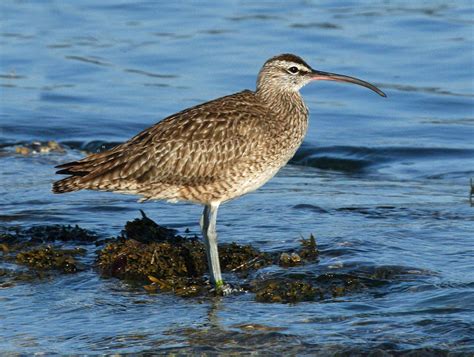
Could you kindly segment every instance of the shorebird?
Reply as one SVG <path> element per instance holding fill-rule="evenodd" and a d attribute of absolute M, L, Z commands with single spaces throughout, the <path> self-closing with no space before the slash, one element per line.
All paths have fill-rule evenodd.
<path fill-rule="evenodd" d="M 272 178 L 293 156 L 305 137 L 308 124 L 308 110 L 299 91 L 307 83 L 319 80 L 342 81 L 356 84 L 369 88 L 385 98 L 384 93 L 372 84 L 350 76 L 314 70 L 301 58 L 292 54 L 282 54 L 266 60 L 258 75 L 256 91 L 246 90 L 189 108 L 168 117 L 123 143 L 107 151 L 90 155 L 80 160 L 59 165 L 57 173 L 71 176 L 53 183 L 53 193 L 63 193 L 85 189 L 134 194 L 140 195 L 142 200 L 188 201 L 204 205 L 200 223 L 205 243 L 211 282 L 217 290 L 225 293 L 227 288 L 222 279 L 218 255 L 216 227 L 217 212 L 220 204 L 255 190 Z"/>

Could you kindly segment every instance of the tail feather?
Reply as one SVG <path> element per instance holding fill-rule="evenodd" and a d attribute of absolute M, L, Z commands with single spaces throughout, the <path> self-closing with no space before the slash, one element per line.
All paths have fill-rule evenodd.
<path fill-rule="evenodd" d="M 120 145 L 111 150 L 100 153 L 90 155 L 80 160 L 66 163 L 56 166 L 57 170 L 57 174 L 71 175 L 53 184 L 52 192 L 57 193 L 61 193 L 77 191 L 83 189 L 89 189 L 107 191 L 127 191 L 136 189 L 136 182 L 128 182 L 123 179 L 141 170 L 147 171 L 148 160 L 142 163 L 143 159 L 144 149 L 140 148 L 136 149 L 135 152 L 131 151 L 126 152 L 126 145 Z"/>
<path fill-rule="evenodd" d="M 77 191 L 84 189 L 88 189 L 110 191 L 126 188 L 123 182 L 120 181 L 119 171 L 127 162 L 116 162 L 115 165 L 108 165 L 94 167 L 92 162 L 83 162 L 80 161 L 63 164 L 55 167 L 62 168 L 55 173 L 60 174 L 65 174 L 70 176 L 53 183 L 52 191 L 55 193 L 63 193 Z"/>
<path fill-rule="evenodd" d="M 83 170 L 85 171 L 76 170 L 68 168 L 64 169 L 56 171 L 56 174 L 70 175 L 77 176 L 85 176 L 90 173 L 88 172 L 90 171 Z"/>
<path fill-rule="evenodd" d="M 81 161 L 75 161 L 62 164 L 55 167 L 56 168 L 61 169 L 56 172 L 58 174 L 72 175 L 71 176 L 60 180 L 53 183 L 52 191 L 57 194 L 76 191 L 80 190 L 85 187 L 82 178 L 90 172 Z"/>
<path fill-rule="evenodd" d="M 53 183 L 52 192 L 58 194 L 69 192 L 72 192 L 80 190 L 85 187 L 81 184 L 81 177 L 72 176 L 55 182 Z"/>
<path fill-rule="evenodd" d="M 55 168 L 59 169 L 55 174 L 71 175 L 71 176 L 58 181 L 54 182 L 52 189 L 53 193 L 61 193 L 77 191 L 82 189 L 86 189 L 91 187 L 92 180 L 96 177 L 104 174 L 108 166 L 112 166 L 118 162 L 113 160 L 120 158 L 122 154 L 116 148 L 109 151 L 90 155 L 80 160 L 57 165 Z"/>

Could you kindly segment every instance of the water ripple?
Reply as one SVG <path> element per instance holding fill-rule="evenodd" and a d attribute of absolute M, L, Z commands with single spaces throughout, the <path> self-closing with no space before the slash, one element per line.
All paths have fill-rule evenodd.
<path fill-rule="evenodd" d="M 96 57 L 87 57 L 81 56 L 69 55 L 64 57 L 67 59 L 74 60 L 92 64 L 102 66 L 111 66 L 111 64 L 104 61 L 100 58 Z"/>

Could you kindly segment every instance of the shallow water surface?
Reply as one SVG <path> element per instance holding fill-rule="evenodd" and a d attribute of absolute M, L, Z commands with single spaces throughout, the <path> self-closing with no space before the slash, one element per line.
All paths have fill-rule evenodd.
<path fill-rule="evenodd" d="M 307 354 L 344 352 L 352 355 L 378 349 L 400 353 L 420 349 L 474 353 L 474 208 L 469 204 L 470 178 L 474 177 L 473 7 L 471 1 L 395 2 L 309 1 L 274 4 L 233 1 L 180 5 L 171 3 L 78 1 L 67 3 L 48 1 L 9 1 L 0 3 L 0 224 L 4 227 L 27 227 L 49 224 L 77 224 L 105 238 L 118 235 L 126 222 L 139 216 L 140 208 L 160 224 L 198 235 L 201 206 L 158 202 L 136 203 L 136 197 L 94 192 L 53 195 L 54 165 L 83 157 L 83 150 L 93 151 L 122 142 L 168 115 L 192 105 L 254 86 L 257 72 L 266 59 L 283 51 L 299 54 L 317 69 L 355 76 L 373 82 L 388 94 L 386 100 L 361 87 L 331 82 L 307 85 L 302 91 L 311 114 L 308 138 L 291 163 L 262 189 L 221 207 L 218 226 L 221 241 L 251 244 L 266 252 L 296 249 L 299 238 L 315 234 L 321 251 L 319 262 L 288 269 L 273 266 L 254 273 L 254 278 L 348 274 L 373 278 L 371 288 L 344 296 L 296 304 L 267 304 L 255 302 L 254 293 L 237 294 L 221 299 L 198 298 L 184 299 L 168 294 L 152 294 L 115 279 L 103 279 L 90 269 L 75 274 L 50 277 L 31 282 L 0 285 L 0 352 L 72 354 L 162 352 L 250 352 Z M 21 155 L 14 152 L 17 145 L 54 139 L 67 148 L 65 153 Z M 88 244 L 84 262 L 94 262 L 96 245 Z M 25 269 L 2 261 L 1 272 Z"/>

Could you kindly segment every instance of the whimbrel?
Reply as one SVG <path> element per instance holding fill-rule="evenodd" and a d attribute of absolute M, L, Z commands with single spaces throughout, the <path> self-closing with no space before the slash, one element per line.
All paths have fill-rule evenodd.
<path fill-rule="evenodd" d="M 168 117 L 140 133 L 128 141 L 107 151 L 90 155 L 80 160 L 59 165 L 57 173 L 71 175 L 54 183 L 53 193 L 62 193 L 86 189 L 142 195 L 142 200 L 188 201 L 205 205 L 200 222 L 206 248 L 211 281 L 218 290 L 225 291 L 218 256 L 216 226 L 217 211 L 220 204 L 255 190 L 272 178 L 292 157 L 304 139 L 308 124 L 308 110 L 299 92 L 304 85 L 315 80 L 325 80 L 349 82 L 366 87 L 385 97 L 384 93 L 372 84 L 353 77 L 314 70 L 300 57 L 290 54 L 283 54 L 271 58 L 265 62 L 258 75 L 256 91 L 246 90 L 189 108 Z"/>

